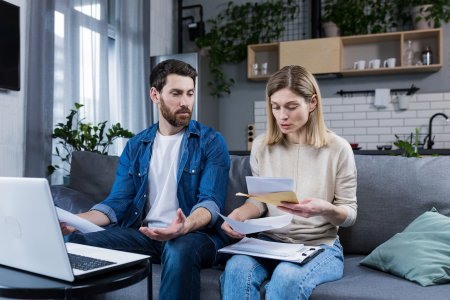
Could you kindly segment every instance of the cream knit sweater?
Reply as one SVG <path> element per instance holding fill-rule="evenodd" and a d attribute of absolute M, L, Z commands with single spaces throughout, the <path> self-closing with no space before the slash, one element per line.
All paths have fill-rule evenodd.
<path fill-rule="evenodd" d="M 344 207 L 348 213 L 347 218 L 341 226 L 350 226 L 354 224 L 357 213 L 356 190 L 356 167 L 353 153 L 348 141 L 332 133 L 330 144 L 319 149 L 309 145 L 289 144 L 279 144 L 268 146 L 263 143 L 264 135 L 258 136 L 253 143 L 250 162 L 253 176 L 285 177 L 294 179 L 294 190 L 299 200 L 309 197 L 322 199 L 332 203 L 337 206 Z M 278 241 L 290 243 L 303 243 L 307 245 L 333 244 L 336 239 L 338 227 L 328 222 L 321 216 L 307 218 L 295 216 L 288 226 L 278 229 L 264 232 L 264 234 Z M 249 199 L 247 200 L 257 206 L 263 215 L 266 211 L 268 216 L 278 216 L 286 213 L 271 205 L 267 205 L 256 200 Z"/>

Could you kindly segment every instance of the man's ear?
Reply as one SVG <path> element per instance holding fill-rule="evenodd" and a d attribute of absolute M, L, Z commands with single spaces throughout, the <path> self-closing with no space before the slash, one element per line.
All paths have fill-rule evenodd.
<path fill-rule="evenodd" d="M 159 92 L 157 91 L 155 87 L 151 87 L 149 92 L 150 96 L 150 98 L 154 103 L 158 104 L 160 103 Z"/>
<path fill-rule="evenodd" d="M 317 95 L 313 95 L 311 98 L 309 105 L 309 112 L 313 112 L 316 109 L 318 101 L 317 99 Z"/>

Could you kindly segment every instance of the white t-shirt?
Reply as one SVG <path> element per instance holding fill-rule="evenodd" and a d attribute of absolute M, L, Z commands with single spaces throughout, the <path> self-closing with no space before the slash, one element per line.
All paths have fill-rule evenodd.
<path fill-rule="evenodd" d="M 148 223 L 148 227 L 168 227 L 176 217 L 176 212 L 179 207 L 177 195 L 177 171 L 179 163 L 179 157 L 181 141 L 185 130 L 182 131 L 174 135 L 168 136 L 164 136 L 157 132 L 152 148 L 152 154 L 149 169 L 149 191 L 148 206 L 150 209 L 145 219 Z"/>

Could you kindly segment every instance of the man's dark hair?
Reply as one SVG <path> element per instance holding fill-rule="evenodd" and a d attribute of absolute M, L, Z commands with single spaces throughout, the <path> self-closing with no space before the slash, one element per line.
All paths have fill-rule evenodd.
<path fill-rule="evenodd" d="M 167 76 L 171 74 L 177 74 L 175 75 L 185 76 L 189 77 L 193 79 L 195 86 L 195 80 L 197 75 L 197 71 L 189 64 L 179 60 L 173 59 L 163 61 L 155 66 L 151 72 L 150 77 L 150 87 L 155 87 L 159 93 L 165 85 Z"/>

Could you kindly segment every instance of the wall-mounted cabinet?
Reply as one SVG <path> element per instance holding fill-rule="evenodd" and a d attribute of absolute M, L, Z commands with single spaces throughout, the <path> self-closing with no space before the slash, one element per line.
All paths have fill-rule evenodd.
<path fill-rule="evenodd" d="M 293 41 L 268 44 L 248 45 L 248 78 L 252 80 L 265 80 L 275 71 L 284 66 L 295 64 L 304 66 L 314 74 L 339 74 L 343 76 L 354 76 L 365 75 L 428 72 L 438 71 L 442 67 L 443 59 L 443 37 L 442 28 L 366 35 Z M 433 62 L 429 65 L 421 65 L 421 53 L 427 45 L 432 49 Z M 259 64 L 266 61 L 270 62 L 267 74 L 258 73 L 256 77 L 251 68 L 255 63 Z M 412 65 L 408 65 L 404 55 L 409 41 L 411 41 L 414 56 Z M 380 59 L 380 68 L 369 67 L 369 61 Z M 355 61 L 365 61 L 365 67 L 361 69 L 355 69 Z M 390 58 L 394 58 L 396 63 L 388 67 L 383 63 Z"/>
<path fill-rule="evenodd" d="M 287 65 L 301 65 L 314 74 L 318 74 L 335 73 L 340 72 L 341 66 L 340 62 L 341 52 L 341 43 L 340 38 L 323 38 L 321 39 L 315 39 L 296 41 L 280 42 L 279 49 L 279 54 L 280 68 L 281 68 Z"/>

